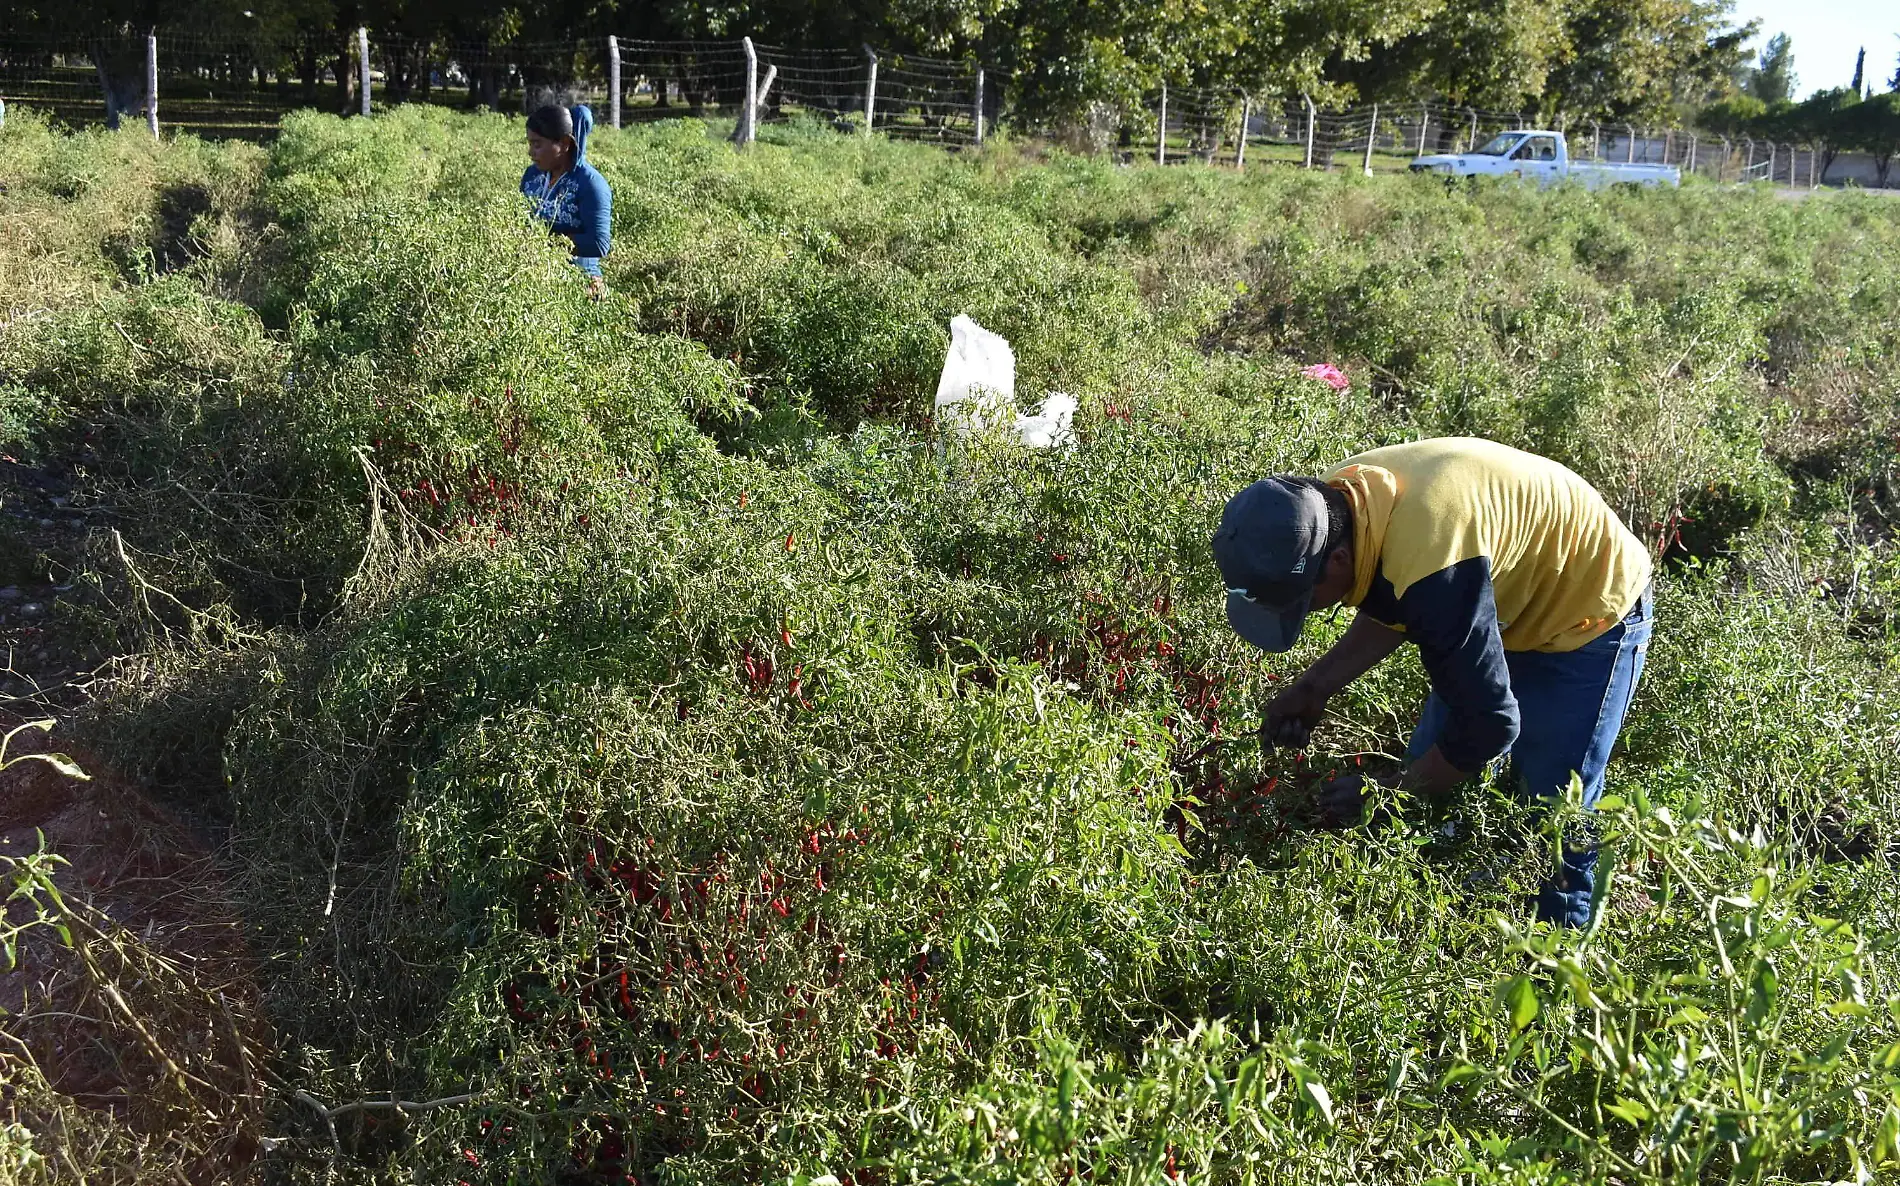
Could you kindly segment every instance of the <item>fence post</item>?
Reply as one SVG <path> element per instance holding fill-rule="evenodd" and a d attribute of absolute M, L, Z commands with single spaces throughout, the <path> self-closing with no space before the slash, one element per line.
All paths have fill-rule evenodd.
<path fill-rule="evenodd" d="M 609 108 L 611 126 L 618 130 L 622 125 L 622 88 L 621 59 L 617 36 L 612 35 L 608 36 L 608 68 L 610 95 Z"/>
<path fill-rule="evenodd" d="M 1632 125 L 1626 125 L 1626 163 L 1634 163 L 1635 141 L 1635 130 Z"/>
<path fill-rule="evenodd" d="M 1810 193 L 1818 188 L 1817 172 L 1818 152 L 1818 145 L 1810 145 Z"/>
<path fill-rule="evenodd" d="M 1732 143 L 1727 137 L 1721 137 L 1722 152 L 1718 162 L 1716 180 L 1718 184 L 1725 182 L 1726 164 L 1732 153 Z"/>
<path fill-rule="evenodd" d="M 1425 153 L 1425 149 L 1429 125 L 1429 107 L 1425 104 L 1421 104 L 1421 119 L 1417 144 L 1416 155 L 1422 157 Z"/>
<path fill-rule="evenodd" d="M 369 44 L 366 27 L 359 26 L 357 37 L 359 88 L 359 113 L 367 118 L 371 113 L 371 89 Z"/>
<path fill-rule="evenodd" d="M 1165 155 L 1167 124 L 1167 85 L 1164 80 L 1161 84 L 1158 120 L 1156 164 L 1165 166 L 1166 160 Z"/>
<path fill-rule="evenodd" d="M 1670 157 L 1673 145 L 1673 129 L 1665 129 L 1665 140 L 1663 152 L 1662 164 L 1667 165 L 1670 163 Z"/>
<path fill-rule="evenodd" d="M 754 118 L 753 126 L 755 135 L 760 114 L 769 103 L 769 93 L 777 77 L 778 69 L 776 63 L 768 63 L 764 77 L 759 81 L 753 106 Z"/>
<path fill-rule="evenodd" d="M 1237 144 L 1235 165 L 1237 171 L 1244 171 L 1244 156 L 1247 140 L 1251 115 L 1251 94 L 1243 95 L 1243 107 Z M 0 111 L 0 119 L 3 119 L 3 111 Z"/>
<path fill-rule="evenodd" d="M 369 29 L 357 24 L 357 115 L 366 116 L 369 112 Z"/>
<path fill-rule="evenodd" d="M 863 47 L 868 65 L 868 70 L 864 102 L 865 132 L 867 136 L 871 135 L 874 127 L 876 93 L 878 69 L 878 56 L 867 44 Z"/>
<path fill-rule="evenodd" d="M 746 62 L 743 107 L 740 114 L 737 141 L 742 148 L 752 143 L 755 139 L 758 96 L 757 52 L 752 39 L 748 35 L 740 40 Z"/>
<path fill-rule="evenodd" d="M 1693 132 L 1690 137 L 1687 165 L 1687 171 L 1691 174 L 1695 172 L 1697 155 L 1698 137 Z"/>
<path fill-rule="evenodd" d="M 1769 153 L 1768 166 L 1766 171 L 1768 183 L 1773 184 L 1777 157 L 1777 145 L 1771 140 L 1769 144 Z"/>
<path fill-rule="evenodd" d="M 1363 173 L 1368 176 L 1372 175 L 1371 162 L 1380 104 L 1375 102 L 1372 108 L 1364 152 L 1362 167 Z"/>
<path fill-rule="evenodd" d="M 5 123 L 6 107 L 4 99 L 0 99 L 0 128 L 3 128 Z"/>
<path fill-rule="evenodd" d="M 1468 108 L 1469 124 L 1468 142 L 1466 149 L 1467 153 L 1475 152 L 1476 138 L 1478 131 L 1478 118 L 1474 109 Z"/>
<path fill-rule="evenodd" d="M 1592 121 L 1592 159 L 1601 161 L 1600 123 Z"/>
<path fill-rule="evenodd" d="M 976 144 L 982 145 L 985 135 L 985 114 L 984 110 L 985 70 L 980 64 L 976 69 L 975 82 L 974 123 Z"/>
<path fill-rule="evenodd" d="M 1316 109 L 1307 93 L 1303 92 L 1301 96 L 1305 106 L 1307 114 L 1305 140 L 1305 149 L 1304 168 L 1311 169 L 1313 165 L 1314 139 L 1316 116 Z"/>
<path fill-rule="evenodd" d="M 157 46 L 155 30 L 149 31 L 146 41 L 146 109 L 148 130 L 155 140 L 159 138 Z"/>

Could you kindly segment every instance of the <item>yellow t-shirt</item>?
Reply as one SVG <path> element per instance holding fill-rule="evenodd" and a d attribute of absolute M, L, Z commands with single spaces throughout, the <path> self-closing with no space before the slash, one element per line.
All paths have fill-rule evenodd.
<path fill-rule="evenodd" d="M 1577 649 L 1611 629 L 1633 608 L 1652 577 L 1651 557 L 1590 484 L 1557 462 L 1479 438 L 1434 438 L 1352 456 L 1324 477 L 1347 494 L 1354 507 L 1357 583 L 1345 601 L 1386 624 L 1415 633 L 1421 616 L 1465 612 L 1434 586 L 1452 584 L 1452 573 L 1482 557 L 1487 563 L 1499 634 L 1504 650 L 1564 652 Z"/>

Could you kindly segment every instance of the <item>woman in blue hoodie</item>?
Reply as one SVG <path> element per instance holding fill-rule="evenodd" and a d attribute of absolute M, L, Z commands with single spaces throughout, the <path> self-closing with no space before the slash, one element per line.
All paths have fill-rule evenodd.
<path fill-rule="evenodd" d="M 570 109 L 550 104 L 537 109 L 527 120 L 528 151 L 533 164 L 525 171 L 519 188 L 532 201 L 536 217 L 573 242 L 573 263 L 590 277 L 590 289 L 598 295 L 603 285 L 600 262 L 610 251 L 612 195 L 607 183 L 585 158 L 586 143 L 593 121 L 590 109 L 583 104 Z"/>

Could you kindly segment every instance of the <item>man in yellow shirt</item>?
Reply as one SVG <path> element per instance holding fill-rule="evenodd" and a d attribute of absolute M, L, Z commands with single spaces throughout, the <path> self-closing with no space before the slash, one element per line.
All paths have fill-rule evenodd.
<path fill-rule="evenodd" d="M 1587 482 L 1556 462 L 1476 438 L 1441 438 L 1372 450 L 1345 461 L 1322 478 L 1271 477 L 1232 497 L 1212 544 L 1227 590 L 1229 624 L 1246 640 L 1272 653 L 1293 647 L 1307 613 L 1342 603 L 1360 610 L 1343 637 L 1269 704 L 1263 735 L 1269 742 L 1302 745 L 1332 696 L 1407 642 L 1417 645 L 1433 690 L 1408 748 L 1403 788 L 1425 794 L 1444 791 L 1508 753 L 1520 792 L 1535 799 L 1560 795 L 1576 774 L 1589 806 L 1601 795 L 1605 767 L 1642 670 L 1652 629 L 1650 556 Z M 1537 916 L 1567 925 L 1586 925 L 1591 917 L 1596 851 L 1581 842 L 1567 851 L 1537 899 Z M 1322 803 L 1333 813 L 1356 818 L 1363 802 L 1364 783 L 1352 777 L 1327 786 Z"/>

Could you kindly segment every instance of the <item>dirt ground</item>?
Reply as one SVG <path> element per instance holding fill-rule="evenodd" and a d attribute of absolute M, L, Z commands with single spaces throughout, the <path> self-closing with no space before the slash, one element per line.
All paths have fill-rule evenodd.
<path fill-rule="evenodd" d="M 0 1028 L 13 1052 L 24 1051 L 57 1095 L 167 1144 L 194 1129 L 220 1134 L 199 1148 L 186 1174 L 197 1181 L 223 1180 L 255 1155 L 262 1028 L 251 959 L 237 914 L 204 846 L 137 786 L 112 774 L 84 751 L 69 755 L 91 778 L 81 781 L 28 754 L 57 749 L 59 743 L 36 728 L 15 732 L 0 779 L 0 885 L 13 894 L 0 915 L 0 929 L 15 932 L 17 962 L 10 970 L 0 961 Z M 33 893 L 19 893 L 31 857 L 43 851 L 59 854 L 50 877 L 58 899 L 40 884 Z M 0 1100 L 0 1119 L 18 1104 Z"/>

